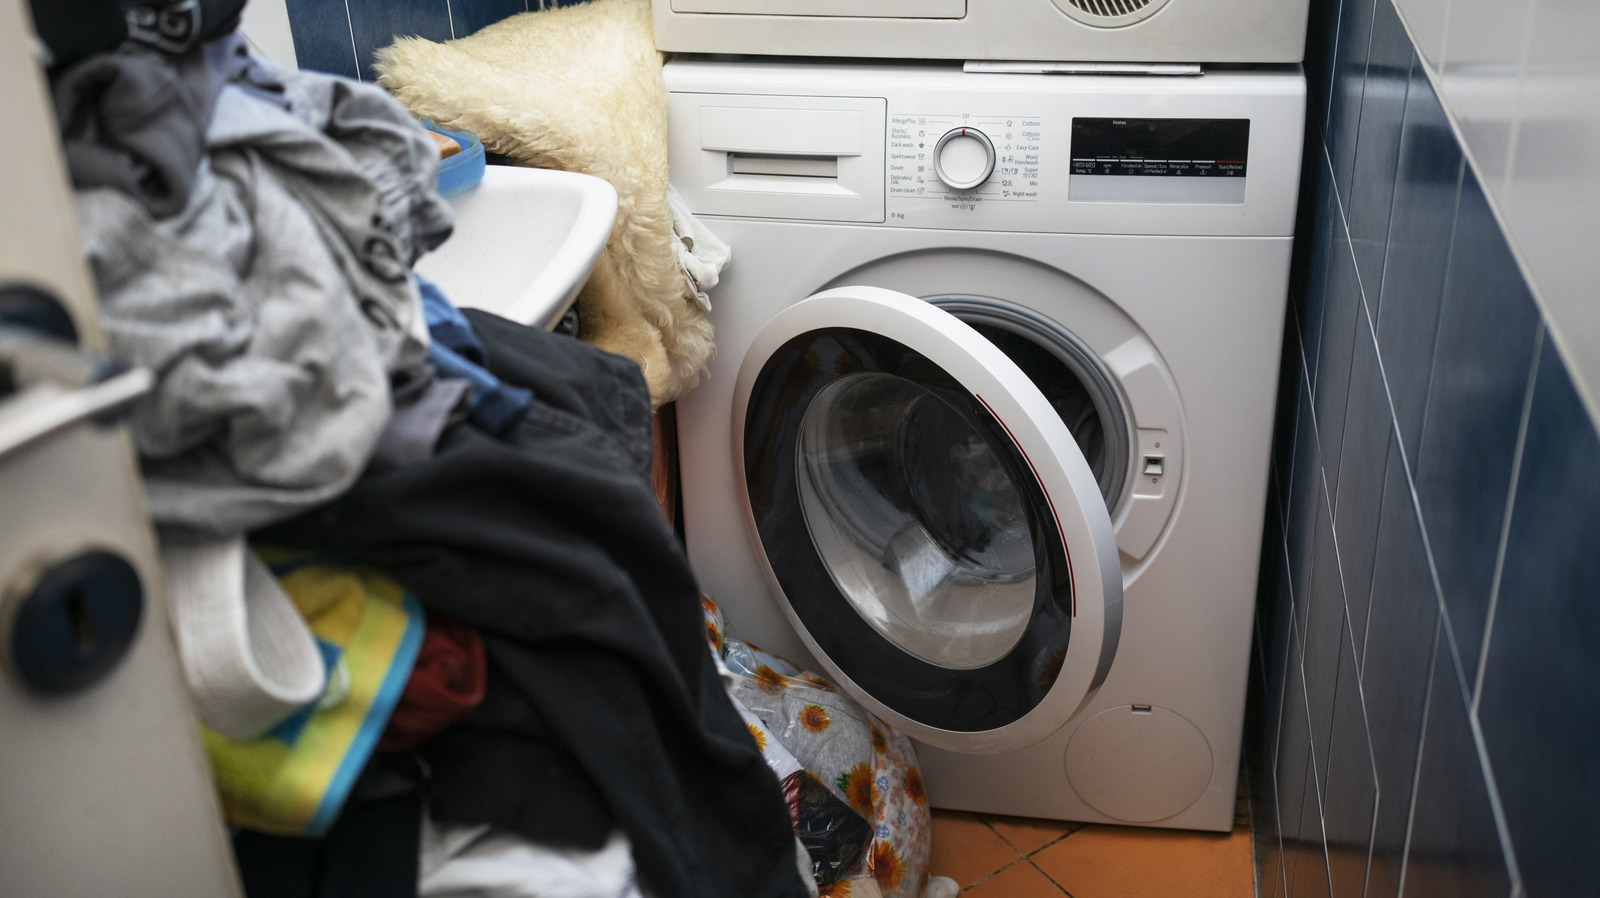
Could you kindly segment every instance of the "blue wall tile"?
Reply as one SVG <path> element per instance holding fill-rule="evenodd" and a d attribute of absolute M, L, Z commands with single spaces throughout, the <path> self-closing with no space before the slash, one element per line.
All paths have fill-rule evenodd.
<path fill-rule="evenodd" d="M 1402 119 L 1415 55 L 1400 19 L 1391 2 L 1377 2 L 1374 15 L 1370 51 L 1356 143 L 1354 169 L 1348 189 L 1347 221 L 1357 269 L 1364 291 L 1375 298 L 1379 290 L 1388 237 Z"/>
<path fill-rule="evenodd" d="M 1461 190 L 1445 296 L 1442 303 L 1424 427 L 1415 466 L 1415 482 L 1449 620 L 1469 682 L 1475 678 L 1515 452 L 1539 320 L 1538 311 L 1475 178 L 1466 177 Z"/>
<path fill-rule="evenodd" d="M 1262 742 L 1261 760 L 1269 769 L 1276 767 L 1285 696 L 1286 684 L 1289 678 L 1290 630 L 1293 625 L 1293 598 L 1289 578 L 1289 569 L 1282 539 L 1275 546 L 1269 543 L 1263 551 L 1277 557 L 1273 579 L 1266 582 L 1270 590 L 1262 595 L 1265 600 L 1262 631 L 1263 644 L 1262 724 L 1265 738 Z"/>
<path fill-rule="evenodd" d="M 1304 672 L 1312 744 L 1319 776 L 1326 772 L 1338 669 L 1338 647 L 1344 627 L 1345 605 L 1339 569 L 1338 556 L 1329 513 L 1323 505 L 1317 513 L 1314 536 L 1316 543 L 1313 559 L 1310 593 L 1306 600 L 1308 619 L 1305 629 Z"/>
<path fill-rule="evenodd" d="M 299 68 L 358 78 L 359 70 L 349 17 L 343 0 L 285 0 Z"/>
<path fill-rule="evenodd" d="M 1302 833 L 1306 801 L 1316 802 L 1315 789 L 1311 774 L 1310 734 L 1307 716 L 1298 640 L 1291 634 L 1291 641 L 1297 648 L 1291 652 L 1289 672 L 1284 701 L 1282 732 L 1276 771 L 1276 781 L 1280 796 L 1278 800 L 1284 856 L 1286 890 L 1292 888 L 1297 864 L 1308 843 L 1314 841 L 1318 851 L 1322 851 L 1320 827 L 1313 833 Z"/>
<path fill-rule="evenodd" d="M 1442 643 L 1436 657 L 1418 773 L 1403 892 L 1409 898 L 1504 898 L 1511 893 L 1511 885 L 1468 712 L 1468 703 L 1450 653 Z"/>
<path fill-rule="evenodd" d="M 377 76 L 370 66 L 373 51 L 391 44 L 396 36 L 414 35 L 438 42 L 452 39 L 449 5 L 445 0 L 345 0 L 349 7 L 351 26 L 354 33 L 357 51 L 363 66 L 362 77 L 370 80 Z"/>
<path fill-rule="evenodd" d="M 1312 775 L 1306 777 L 1305 796 L 1302 803 L 1302 816 L 1300 826 L 1300 836 L 1291 852 L 1295 859 L 1293 876 L 1289 882 L 1288 892 L 1291 898 L 1329 898 L 1331 893 L 1319 787 L 1316 776 Z"/>
<path fill-rule="evenodd" d="M 536 0 L 530 4 L 527 0 L 449 0 L 455 37 L 466 37 L 489 25 L 512 15 L 540 9 Z"/>
<path fill-rule="evenodd" d="M 1314 199 L 1308 197 L 1307 204 L 1316 209 L 1312 219 L 1315 230 L 1306 236 L 1297 249 L 1297 256 L 1305 259 L 1304 282 L 1292 284 L 1291 305 L 1296 312 L 1305 363 L 1314 377 L 1317 370 L 1324 307 L 1334 242 L 1339 214 L 1336 196 L 1332 187 L 1331 170 L 1320 147 L 1309 150 L 1304 167 L 1317 173 L 1311 181 L 1318 193 Z"/>
<path fill-rule="evenodd" d="M 396 36 L 413 35 L 439 42 L 464 37 L 508 16 L 539 9 L 539 0 L 286 0 L 299 66 L 372 81 L 377 76 L 371 67 L 373 52 L 392 43 Z"/>
<path fill-rule="evenodd" d="M 1376 323 L 1378 341 L 1403 446 L 1409 457 L 1415 458 L 1425 404 L 1439 305 L 1443 294 L 1457 195 L 1464 163 L 1444 112 L 1420 67 L 1414 68 L 1408 93 L 1402 133 L 1389 243 Z"/>
<path fill-rule="evenodd" d="M 1338 543 L 1348 611 L 1358 659 L 1364 649 L 1371 581 L 1372 562 L 1377 543 L 1378 521 L 1392 430 L 1392 416 L 1368 316 L 1365 309 L 1358 311 L 1339 476 L 1335 497 L 1334 531 Z"/>
<path fill-rule="evenodd" d="M 1286 516 L 1291 478 L 1290 466 L 1292 461 L 1297 424 L 1297 412 L 1301 379 L 1289 373 L 1302 371 L 1303 357 L 1297 323 L 1292 318 L 1286 321 L 1283 347 L 1280 359 L 1280 378 L 1276 407 L 1271 477 L 1269 481 L 1275 504 L 1271 506 L 1279 518 Z"/>
<path fill-rule="evenodd" d="M 1336 186 L 1340 197 L 1346 201 L 1351 196 L 1350 183 L 1356 150 L 1357 136 L 1366 79 L 1375 5 L 1374 0 L 1339 0 L 1339 27 L 1331 80 L 1330 101 L 1326 129 L 1326 143 L 1332 163 Z"/>
<path fill-rule="evenodd" d="M 1600 895 L 1600 762 L 1600 443 L 1477 180 L 1391 0 L 1312 0 L 1306 59 L 1309 121 L 1274 465 L 1274 498 L 1285 519 L 1265 532 L 1274 563 L 1262 567 L 1258 705 L 1261 786 L 1276 793 L 1257 804 L 1274 812 L 1274 849 L 1261 855 L 1264 894 L 1397 896 L 1476 895 L 1530 897 Z"/>
<path fill-rule="evenodd" d="M 1323 454 L 1322 459 L 1330 491 L 1336 488 L 1350 377 L 1350 368 L 1356 321 L 1361 305 L 1361 287 L 1356 275 L 1353 257 L 1342 226 L 1336 223 L 1323 317 L 1321 346 L 1313 383 L 1315 417 Z"/>
<path fill-rule="evenodd" d="M 1340 3 L 1336 0 L 1316 0 L 1308 5 L 1307 43 L 1304 64 L 1307 81 L 1308 119 L 1315 124 L 1315 133 L 1307 146 L 1321 146 L 1323 126 L 1327 117 L 1330 80 L 1333 56 L 1339 23 Z"/>
<path fill-rule="evenodd" d="M 1307 617 L 1305 599 L 1308 594 L 1315 523 L 1322 501 L 1320 450 L 1315 428 L 1309 388 L 1301 371 L 1299 392 L 1302 399 L 1297 414 L 1297 426 L 1285 528 L 1291 581 L 1296 609 L 1296 631 L 1303 637 Z"/>
<path fill-rule="evenodd" d="M 1486 660 L 1478 712 L 1514 846 L 1530 896 L 1600 895 L 1600 830 L 1595 823 L 1600 794 L 1600 590 L 1600 443 L 1557 351 L 1547 340 L 1541 350 L 1498 601 Z"/>
<path fill-rule="evenodd" d="M 1371 607 L 1362 668 L 1363 692 L 1380 796 L 1374 831 L 1369 895 L 1393 896 L 1398 892 L 1416 763 L 1426 704 L 1439 606 L 1418 521 L 1397 446 L 1392 442 L 1385 479 L 1372 584 Z"/>
<path fill-rule="evenodd" d="M 1353 645 L 1349 638 L 1351 629 L 1347 626 L 1342 629 L 1337 662 L 1338 676 L 1333 725 L 1324 789 L 1325 830 L 1331 887 L 1334 898 L 1361 898 L 1365 890 L 1372 829 L 1378 795 L 1367 725 Z"/>

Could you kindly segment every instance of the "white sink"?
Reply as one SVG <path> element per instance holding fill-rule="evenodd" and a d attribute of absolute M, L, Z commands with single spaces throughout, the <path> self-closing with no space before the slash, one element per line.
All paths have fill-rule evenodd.
<path fill-rule="evenodd" d="M 525 324 L 553 329 L 571 305 L 610 236 L 617 210 L 617 193 L 606 180 L 583 174 L 523 167 L 487 166 L 482 183 L 450 199 L 457 215 L 454 233 L 444 244 L 418 261 L 415 271 L 441 288 L 445 296 L 456 306 L 482 309 Z"/>

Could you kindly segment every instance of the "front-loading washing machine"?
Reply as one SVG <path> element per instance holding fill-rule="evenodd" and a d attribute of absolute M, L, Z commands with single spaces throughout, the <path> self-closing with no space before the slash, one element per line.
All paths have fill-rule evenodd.
<path fill-rule="evenodd" d="M 973 74 L 955 67 L 678 60 L 667 64 L 671 182 L 734 253 L 712 298 L 719 350 L 706 379 L 678 402 L 683 519 L 689 554 L 703 588 L 725 608 L 731 634 L 825 672 L 865 705 L 918 740 L 927 792 L 934 806 L 1038 817 L 1218 830 L 1232 827 L 1253 604 L 1300 159 L 1305 84 L 1297 67 L 1223 71 L 1185 78 Z"/>

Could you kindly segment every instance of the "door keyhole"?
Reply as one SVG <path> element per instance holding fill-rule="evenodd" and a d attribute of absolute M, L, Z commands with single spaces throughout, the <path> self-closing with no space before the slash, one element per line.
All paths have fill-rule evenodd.
<path fill-rule="evenodd" d="M 93 650 L 98 641 L 98 634 L 95 622 L 87 607 L 86 599 L 82 591 L 75 590 L 66 598 L 66 607 L 74 646 L 80 653 L 87 654 Z"/>

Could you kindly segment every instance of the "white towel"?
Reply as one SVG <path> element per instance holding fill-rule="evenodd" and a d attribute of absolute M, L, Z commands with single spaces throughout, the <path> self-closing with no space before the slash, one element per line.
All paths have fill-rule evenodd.
<path fill-rule="evenodd" d="M 707 292 L 717 284 L 721 272 L 730 260 L 731 249 L 690 212 L 685 201 L 675 188 L 668 185 L 667 196 L 673 219 L 674 246 L 680 267 L 688 280 L 688 286 L 703 309 L 710 312 L 711 302 Z"/>

